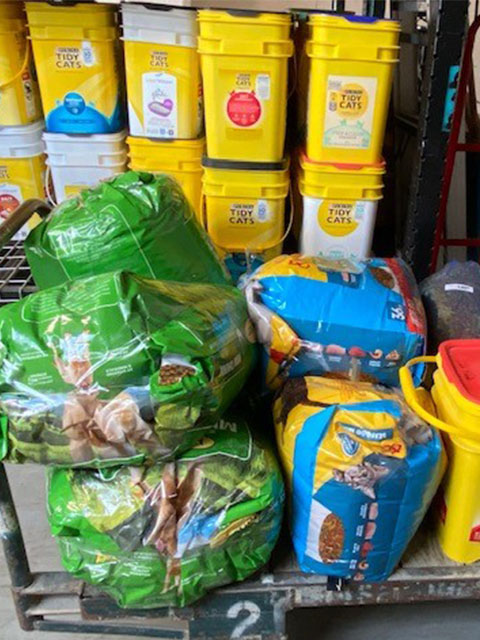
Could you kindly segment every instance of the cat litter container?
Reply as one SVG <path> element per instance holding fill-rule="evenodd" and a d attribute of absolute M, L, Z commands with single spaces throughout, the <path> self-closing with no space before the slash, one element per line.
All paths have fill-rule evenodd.
<path fill-rule="evenodd" d="M 115 134 L 101 134 L 86 136 L 77 136 L 64 134 L 44 133 L 44 139 L 48 156 L 47 163 L 52 179 L 56 200 L 58 204 L 70 196 L 75 195 L 85 188 L 94 186 L 100 181 L 125 171 L 127 166 L 127 154 L 125 142 L 126 136 L 126 130 Z"/>
<path fill-rule="evenodd" d="M 47 130 L 56 133 L 96 134 L 117 132 L 122 129 L 124 117 L 121 84 L 123 80 L 120 62 L 120 46 L 116 24 L 116 14 L 113 7 L 97 4 L 77 4 L 62 6 L 53 6 L 46 3 L 26 2 L 26 8 Z"/>
<path fill-rule="evenodd" d="M 207 151 L 209 158 L 237 161 L 260 162 L 281 162 L 283 158 L 286 124 L 288 59 L 293 53 L 293 43 L 290 37 L 291 15 L 248 12 L 201 10 L 199 14 L 200 31 L 199 50 L 201 57 L 204 90 Z"/>
<path fill-rule="evenodd" d="M 135 136 L 170 139 L 190 139 L 199 137 L 203 128 L 203 104 L 199 57 L 197 51 L 197 36 L 198 30 L 195 10 L 123 4 L 122 9 L 130 133 Z"/>
<path fill-rule="evenodd" d="M 129 151 L 130 162 L 129 166 L 132 170 L 156 173 L 164 173 L 176 179 L 199 219 L 201 215 L 202 165 L 202 158 L 205 147 L 205 142 L 204 138 L 192 140 L 155 140 L 130 136 L 127 140 Z"/>
<path fill-rule="evenodd" d="M 1 2 L 0 7 L 0 126 L 18 126 L 34 123 L 42 117 L 39 90 L 34 71 L 31 46 L 27 39 L 26 25 L 23 10 L 23 5 L 19 2 Z"/>
<path fill-rule="evenodd" d="M 43 120 L 29 125 L 14 127 L 0 128 L 0 220 L 4 220 L 25 200 L 32 198 L 44 199 L 45 164 L 44 157 L 44 146 L 42 140 L 42 133 L 44 125 Z M 36 214 L 28 223 L 28 227 L 32 227 L 40 221 Z M 27 226 L 19 232 L 17 237 L 24 238 L 27 234 Z"/>
<path fill-rule="evenodd" d="M 385 171 L 384 163 L 366 166 L 331 163 L 314 163 L 303 154 L 300 159 L 300 168 L 298 178 L 299 189 L 303 202 L 303 217 L 300 235 L 300 250 L 303 254 L 313 256 L 317 255 L 333 259 L 363 259 L 369 257 L 370 253 L 375 224 L 378 201 L 382 198 L 383 178 Z"/>
<path fill-rule="evenodd" d="M 400 379 L 407 402 L 417 414 L 445 433 L 448 458 L 448 466 L 437 502 L 437 529 L 439 541 L 443 551 L 452 560 L 463 563 L 470 563 L 480 560 L 480 495 L 478 491 L 480 478 L 480 340 L 447 340 L 440 345 L 437 356 L 427 356 L 413 359 L 400 370 Z M 409 367 L 419 363 L 434 363 L 438 366 L 433 376 L 434 384 L 431 391 L 438 418 L 423 408 L 417 395 L 426 390 L 414 388 Z"/>
<path fill-rule="evenodd" d="M 351 15 L 328 15 L 319 13 L 309 15 L 309 38 L 306 45 L 306 52 L 310 60 L 309 69 L 310 82 L 308 95 L 306 151 L 309 158 L 314 161 L 371 164 L 380 162 L 394 67 L 399 58 L 399 22 L 371 17 Z"/>

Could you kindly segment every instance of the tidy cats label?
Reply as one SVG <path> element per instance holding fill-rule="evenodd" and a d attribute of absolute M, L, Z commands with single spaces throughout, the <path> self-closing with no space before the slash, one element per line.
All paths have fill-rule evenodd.
<path fill-rule="evenodd" d="M 364 203 L 361 201 L 357 203 L 353 202 L 343 203 L 327 201 L 322 202 L 318 209 L 318 224 L 328 235 L 338 237 L 348 235 L 356 230 L 358 226 L 357 220 L 361 220 L 363 216 Z"/>
<path fill-rule="evenodd" d="M 266 74 L 238 73 L 235 80 L 235 89 L 231 91 L 228 97 L 226 105 L 226 111 L 227 119 L 235 126 L 241 128 L 253 128 L 259 124 L 262 118 L 264 109 L 263 102 L 270 99 L 270 76 Z"/>
<path fill-rule="evenodd" d="M 325 147 L 347 148 L 354 149 L 365 149 L 369 148 L 371 141 L 377 82 L 377 78 L 346 76 L 332 76 L 328 76 L 327 85 L 323 143 Z"/>

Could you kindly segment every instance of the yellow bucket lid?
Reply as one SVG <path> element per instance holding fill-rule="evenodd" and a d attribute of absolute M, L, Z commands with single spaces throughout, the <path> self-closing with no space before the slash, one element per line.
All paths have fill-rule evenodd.
<path fill-rule="evenodd" d="M 378 18 L 367 16 L 360 16 L 352 14 L 336 15 L 321 13 L 310 13 L 308 19 L 310 25 L 316 27 L 316 26 L 344 28 L 369 31 L 376 30 L 400 32 L 400 24 L 398 21 Z"/>
<path fill-rule="evenodd" d="M 158 139 L 142 137 L 128 136 L 126 141 L 130 148 L 143 147 L 152 150 L 164 148 L 166 152 L 170 149 L 181 149 L 196 151 L 201 156 L 205 147 L 205 138 L 191 139 Z"/>
<path fill-rule="evenodd" d="M 81 3 L 70 5 L 50 5 L 45 2 L 25 2 L 29 26 L 44 27 L 48 26 L 67 27 L 109 27 L 117 25 L 115 6 L 95 3 Z"/>
<path fill-rule="evenodd" d="M 339 176 L 350 174 L 355 174 L 367 176 L 380 176 L 385 174 L 386 170 L 385 160 L 379 163 L 366 165 L 362 164 L 349 163 L 317 162 L 310 160 L 304 153 L 300 153 L 300 166 L 303 170 L 325 174 L 334 174 Z"/>
<path fill-rule="evenodd" d="M 202 9 L 198 11 L 198 18 L 199 22 L 215 22 L 229 24 L 232 26 L 239 23 L 250 24 L 254 25 L 260 22 L 270 25 L 276 25 L 283 26 L 291 23 L 291 17 L 290 13 L 263 13 L 252 11 L 233 10 L 227 11 L 208 9 Z"/>

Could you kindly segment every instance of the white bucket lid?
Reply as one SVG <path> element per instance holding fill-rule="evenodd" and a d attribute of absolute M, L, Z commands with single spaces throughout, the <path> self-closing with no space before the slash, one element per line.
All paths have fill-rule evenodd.
<path fill-rule="evenodd" d="M 29 125 L 6 127 L 0 127 L 0 157 L 6 158 L 25 157 L 30 157 L 42 154 L 44 153 L 44 144 L 42 140 L 42 134 L 44 127 L 44 120 L 40 120 Z"/>
<path fill-rule="evenodd" d="M 197 47 L 198 26 L 196 18 L 196 11 L 187 9 L 171 9 L 146 7 L 142 5 L 132 5 L 122 4 L 123 26 L 123 40 L 190 47 Z"/>
<path fill-rule="evenodd" d="M 121 142 L 126 139 L 128 133 L 126 129 L 125 129 L 117 133 L 105 134 L 94 134 L 86 135 L 44 132 L 43 135 L 43 140 L 48 144 L 49 142 L 53 143 L 58 142 L 67 142 L 73 146 L 82 145 L 87 145 L 91 143 L 114 143 Z"/>

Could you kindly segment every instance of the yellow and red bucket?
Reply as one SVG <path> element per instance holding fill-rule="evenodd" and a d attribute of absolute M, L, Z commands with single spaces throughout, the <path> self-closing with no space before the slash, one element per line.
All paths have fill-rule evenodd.
<path fill-rule="evenodd" d="M 31 46 L 27 39 L 26 23 L 22 2 L 0 2 L 0 127 L 28 125 L 42 118 L 39 90 L 34 71 Z"/>
<path fill-rule="evenodd" d="M 207 10 L 200 10 L 199 15 L 200 32 L 199 43 L 204 91 L 207 152 L 209 158 L 233 161 L 262 162 L 281 162 L 284 156 L 284 147 L 286 123 L 288 69 L 288 59 L 293 53 L 293 43 L 290 38 L 291 18 L 289 14 L 278 14 Z"/>
<path fill-rule="evenodd" d="M 192 140 L 155 140 L 130 136 L 127 140 L 130 159 L 129 167 L 133 170 L 167 174 L 175 178 L 182 188 L 200 222 L 201 216 L 202 186 L 202 159 L 205 147 L 205 142 L 204 138 Z"/>
<path fill-rule="evenodd" d="M 400 379 L 407 402 L 419 416 L 444 433 L 448 459 L 448 465 L 438 502 L 437 513 L 439 542 L 446 555 L 457 562 L 469 563 L 480 560 L 480 460 L 480 340 L 452 340 L 441 343 L 437 356 L 427 356 L 414 359 L 400 370 Z M 437 367 L 433 378 L 434 382 L 431 392 L 438 417 L 424 408 L 418 396 L 426 391 L 414 387 L 409 368 L 418 363 L 435 363 Z"/>
<path fill-rule="evenodd" d="M 318 13 L 309 15 L 306 53 L 309 59 L 306 149 L 307 156 L 313 161 L 364 164 L 374 164 L 380 162 L 394 69 L 399 57 L 399 22 L 354 15 L 330 15 Z"/>

